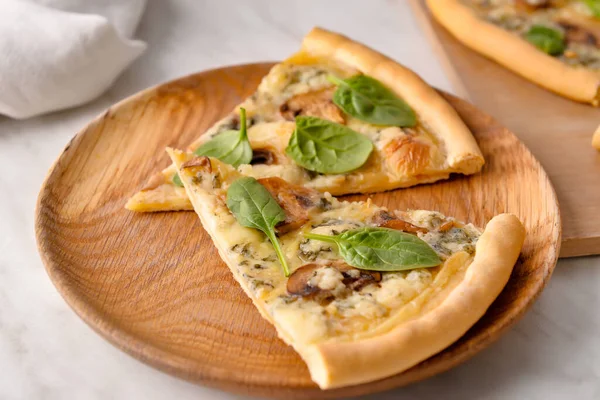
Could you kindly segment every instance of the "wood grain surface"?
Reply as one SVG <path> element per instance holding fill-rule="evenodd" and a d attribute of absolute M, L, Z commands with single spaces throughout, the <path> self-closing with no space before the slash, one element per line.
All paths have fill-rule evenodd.
<path fill-rule="evenodd" d="M 543 169 L 522 143 L 505 128 L 464 101 L 445 95 L 475 134 L 488 163 L 481 174 L 469 177 L 456 177 L 441 183 L 372 195 L 374 203 L 398 209 L 415 208 L 433 209 L 483 227 L 492 216 L 502 212 L 514 212 L 524 223 L 528 234 L 522 254 L 507 286 L 482 319 L 464 337 L 444 351 L 401 374 L 372 383 L 322 392 L 311 381 L 306 367 L 297 354 L 277 338 L 274 328 L 262 319 L 221 260 L 196 215 L 191 212 L 140 214 L 123 209 L 128 196 L 138 191 L 152 172 L 168 165 L 165 146 L 184 147 L 253 91 L 271 64 L 264 63 L 223 68 L 196 74 L 150 89 L 113 106 L 74 137 L 49 172 L 38 199 L 36 230 L 39 250 L 52 281 L 76 313 L 107 340 L 142 361 L 187 380 L 249 395 L 305 399 L 332 398 L 377 392 L 420 380 L 458 365 L 497 339 L 501 333 L 517 321 L 544 287 L 557 261 L 561 228 L 556 196 Z"/>
<path fill-rule="evenodd" d="M 560 206 L 563 225 L 562 244 L 560 258 L 594 254 L 600 254 L 600 153 L 591 146 L 593 133 L 600 124 L 600 109 L 563 98 L 530 82 L 464 46 L 432 18 L 423 0 L 411 0 L 415 13 L 430 38 L 457 93 L 494 117 L 519 137 L 537 158 L 546 170 L 556 190 Z"/>

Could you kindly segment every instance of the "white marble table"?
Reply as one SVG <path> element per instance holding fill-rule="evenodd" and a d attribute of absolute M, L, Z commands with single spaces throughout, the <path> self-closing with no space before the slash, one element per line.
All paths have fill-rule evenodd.
<path fill-rule="evenodd" d="M 14 121 L 0 116 L 0 289 L 0 399 L 104 399 L 237 399 L 241 397 L 189 384 L 152 369 L 114 348 L 91 330 L 68 308 L 47 277 L 37 253 L 33 230 L 35 202 L 40 185 L 48 168 L 72 135 L 91 118 L 113 103 L 145 87 L 192 72 L 229 64 L 281 59 L 298 47 L 301 37 L 315 24 L 348 34 L 390 55 L 416 70 L 430 83 L 446 90 L 452 90 L 426 40 L 415 23 L 405 0 L 289 0 L 233 1 L 155 0 L 149 4 L 137 35 L 149 44 L 149 49 L 101 98 L 83 107 L 25 121 Z M 494 345 L 465 364 L 451 371 L 415 385 L 370 397 L 374 399 L 600 399 L 600 257 L 561 260 L 552 280 L 533 308 L 520 323 Z"/>

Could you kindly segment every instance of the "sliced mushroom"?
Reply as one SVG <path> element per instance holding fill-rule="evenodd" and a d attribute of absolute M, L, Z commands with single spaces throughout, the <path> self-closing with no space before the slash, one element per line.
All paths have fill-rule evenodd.
<path fill-rule="evenodd" d="M 333 103 L 332 98 L 335 88 L 330 88 L 299 94 L 291 98 L 285 103 L 280 106 L 280 114 L 284 119 L 293 121 L 297 115 L 313 116 L 332 121 L 337 123 L 344 124 L 345 120 L 343 112 Z"/>
<path fill-rule="evenodd" d="M 517 9 L 528 12 L 532 12 L 540 9 L 549 7 L 551 4 L 551 0 L 516 0 L 516 5 Z"/>
<path fill-rule="evenodd" d="M 440 232 L 445 232 L 455 227 L 456 223 L 454 220 L 450 220 L 446 221 L 442 224 L 441 224 L 437 230 Z"/>
<path fill-rule="evenodd" d="M 281 178 L 275 177 L 257 179 L 264 186 L 276 200 L 286 213 L 286 219 L 276 226 L 276 231 L 281 234 L 285 233 L 298 228 L 309 221 L 309 210 L 319 205 L 322 196 L 320 192 L 302 186 L 291 184 Z"/>
<path fill-rule="evenodd" d="M 208 172 L 212 172 L 212 166 L 208 157 L 204 156 L 200 157 L 196 157 L 182 164 L 181 167 L 182 170 L 185 169 L 197 167 L 201 167 L 200 169 L 206 170 Z"/>
<path fill-rule="evenodd" d="M 314 296 L 318 294 L 325 297 L 333 295 L 330 290 L 320 288 L 319 286 L 312 286 L 311 281 L 319 269 L 330 267 L 334 268 L 341 273 L 343 277 L 342 282 L 345 287 L 350 290 L 358 290 L 368 284 L 381 281 L 381 273 L 376 271 L 359 270 L 341 261 L 332 261 L 326 264 L 311 263 L 302 266 L 292 273 L 287 282 L 287 291 L 291 294 L 301 296 Z"/>
<path fill-rule="evenodd" d="M 428 231 L 426 228 L 420 227 L 412 224 L 406 221 L 395 215 L 383 210 L 382 210 L 373 215 L 371 221 L 374 225 L 391 229 L 398 230 L 414 234 L 419 233 L 427 233 Z"/>
<path fill-rule="evenodd" d="M 598 47 L 599 42 L 597 37 L 591 32 L 582 27 L 562 20 L 559 24 L 565 31 L 565 38 L 568 43 L 577 43 L 591 45 Z"/>
<path fill-rule="evenodd" d="M 260 149 L 253 149 L 252 159 L 250 163 L 252 165 L 263 164 L 267 165 L 271 165 L 277 162 L 277 157 L 275 152 L 271 149 L 265 148 Z"/>

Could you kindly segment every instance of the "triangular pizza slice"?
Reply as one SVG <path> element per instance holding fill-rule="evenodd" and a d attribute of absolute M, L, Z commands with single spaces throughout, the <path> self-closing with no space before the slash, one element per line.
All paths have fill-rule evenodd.
<path fill-rule="evenodd" d="M 315 28 L 305 37 L 298 53 L 274 67 L 263 79 L 256 92 L 192 144 L 188 149 L 200 155 L 214 156 L 234 164 L 242 174 L 258 178 L 278 176 L 292 183 L 337 195 L 377 192 L 445 179 L 452 173 L 471 174 L 481 171 L 484 161 L 475 139 L 452 107 L 432 88 L 413 72 L 387 57 L 342 35 Z M 136 211 L 156 211 L 192 209 L 173 168 L 168 168 L 152 178 L 144 188 L 129 200 L 126 208 Z M 248 154 L 237 145 L 247 139 L 252 151 Z M 245 110 L 245 119 L 240 116 L 241 108 Z M 236 136 L 234 131 L 243 131 L 242 136 Z"/>
<path fill-rule="evenodd" d="M 274 325 L 280 338 L 295 349 L 307 364 L 313 380 L 323 389 L 357 384 L 383 378 L 403 371 L 447 347 L 465 333 L 484 313 L 506 284 L 522 247 L 526 231 L 513 214 L 502 214 L 493 218 L 483 230 L 433 211 L 417 210 L 397 212 L 366 202 L 340 201 L 326 193 L 290 183 L 278 177 L 256 178 L 244 176 L 230 166 L 216 159 L 168 149 L 169 153 L 193 206 L 227 266 L 264 318 Z"/>

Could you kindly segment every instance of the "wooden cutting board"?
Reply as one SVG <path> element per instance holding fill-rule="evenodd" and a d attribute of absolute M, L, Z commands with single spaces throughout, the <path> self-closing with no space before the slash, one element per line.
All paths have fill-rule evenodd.
<path fill-rule="evenodd" d="M 487 161 L 481 174 L 369 196 L 374 203 L 394 209 L 419 208 L 436 210 L 483 227 L 497 213 L 512 212 L 522 220 L 528 233 L 525 244 L 508 284 L 483 318 L 454 345 L 405 372 L 373 383 L 321 392 L 310 379 L 306 366 L 296 353 L 277 338 L 274 328 L 263 320 L 223 262 L 194 212 L 140 214 L 124 210 L 125 200 L 144 185 L 149 175 L 169 164 L 164 147 L 184 148 L 253 91 L 272 64 L 252 64 L 203 72 L 149 89 L 114 106 L 75 136 L 50 170 L 39 196 L 36 218 L 36 234 L 41 257 L 54 284 L 75 312 L 107 340 L 140 360 L 185 379 L 231 391 L 258 396 L 307 399 L 346 397 L 376 392 L 420 380 L 453 367 L 489 345 L 521 317 L 545 285 L 555 267 L 560 243 L 560 222 L 556 198 L 545 172 L 527 149 L 512 133 L 465 101 L 445 95 L 475 135 Z M 368 196 L 351 196 L 354 201 Z"/>
<path fill-rule="evenodd" d="M 562 244 L 560 258 L 594 254 L 600 254 L 600 153 L 591 147 L 592 134 L 600 124 L 600 109 L 565 99 L 535 85 L 464 46 L 432 18 L 423 0 L 411 0 L 415 14 L 429 37 L 458 95 L 468 100 L 487 113 L 493 116 L 518 136 L 527 146 L 545 168 L 558 195 L 563 226 Z M 530 188 L 522 187 L 525 192 Z"/>

